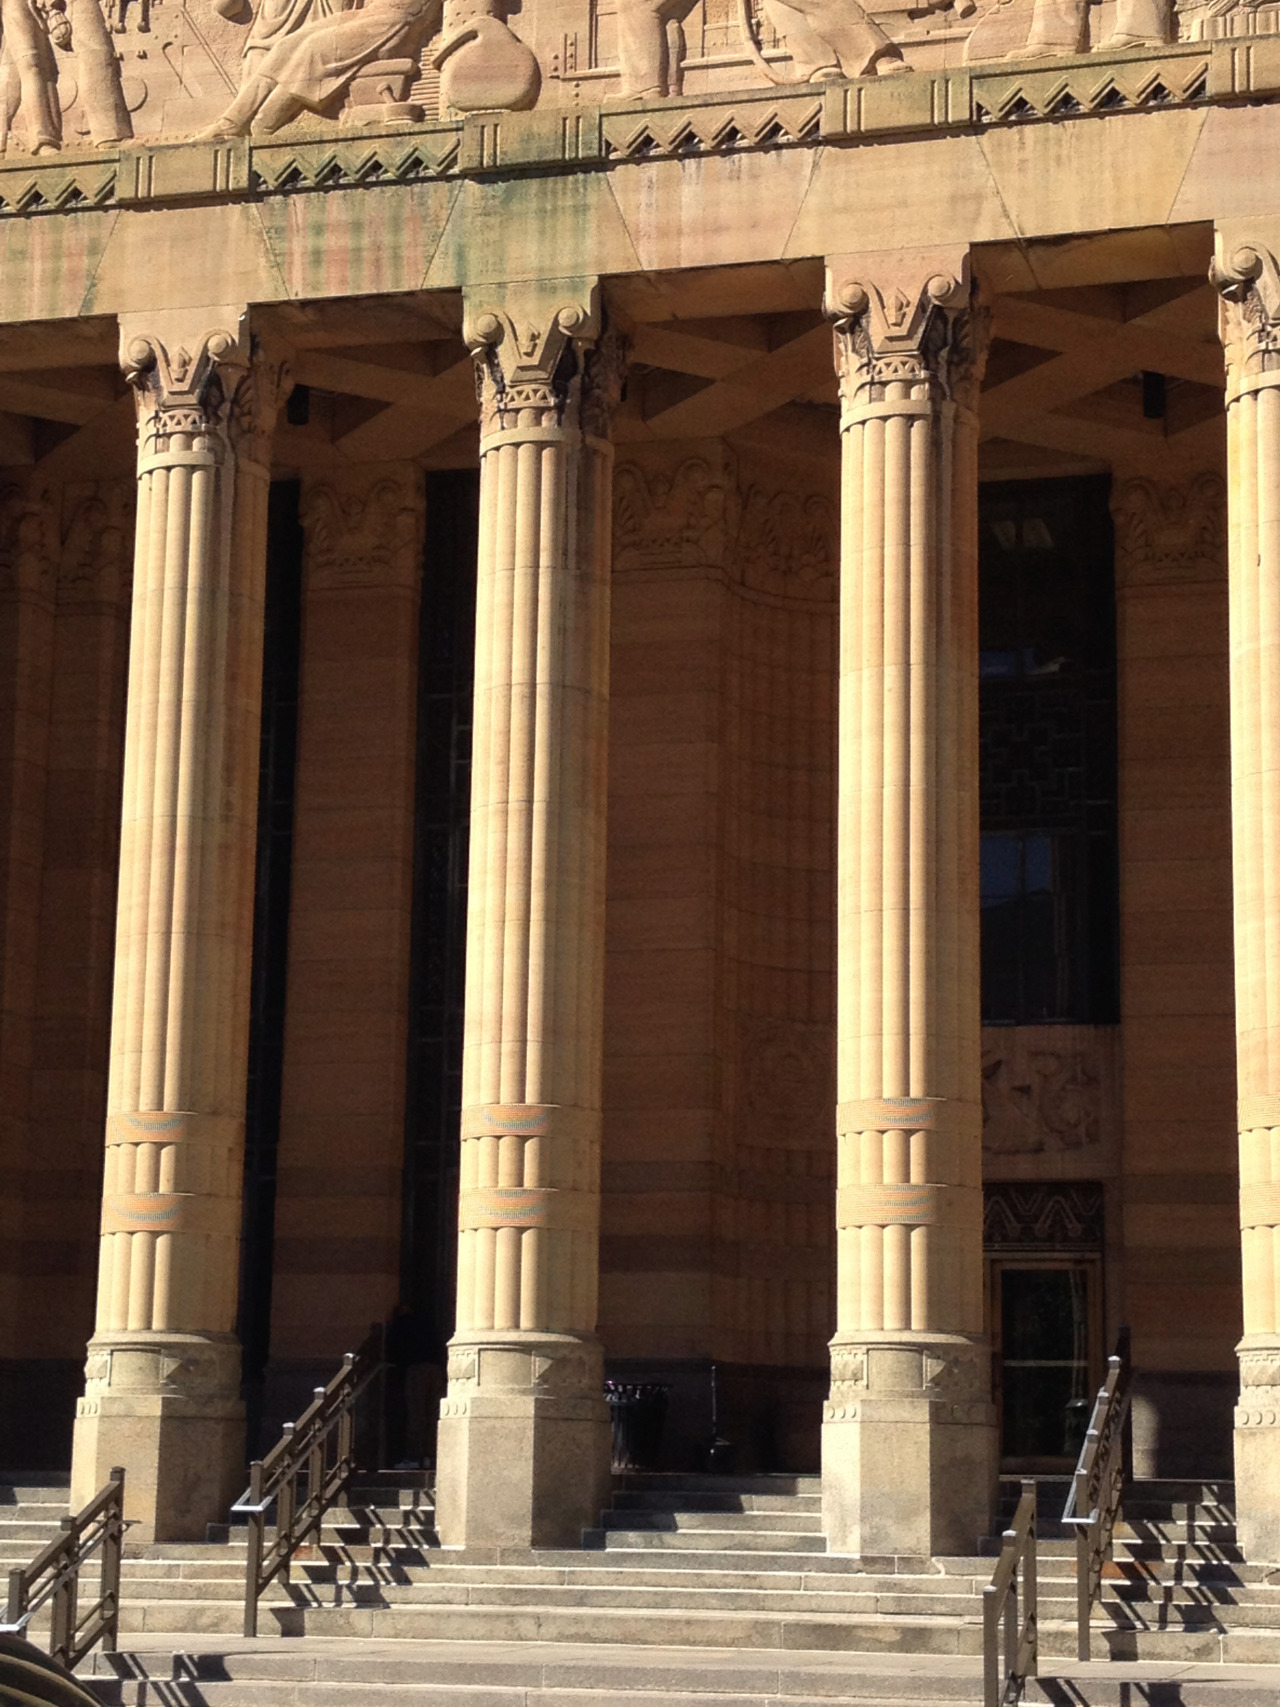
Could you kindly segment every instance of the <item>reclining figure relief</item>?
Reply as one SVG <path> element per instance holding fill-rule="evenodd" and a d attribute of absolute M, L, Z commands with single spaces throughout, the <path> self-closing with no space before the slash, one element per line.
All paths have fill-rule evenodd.
<path fill-rule="evenodd" d="M 382 71 L 384 95 L 398 80 L 402 97 L 418 73 L 422 52 L 450 9 L 439 0 L 370 0 L 336 9 L 330 0 L 260 0 L 244 45 L 239 92 L 214 123 L 199 134 L 206 139 L 272 134 L 307 112 L 331 117 L 362 73 Z M 520 108 L 534 104 L 540 80 L 538 63 L 527 47 L 490 10 L 471 7 L 468 15 L 447 19 L 452 26 L 433 60 L 442 73 L 442 99 L 460 110 Z"/>

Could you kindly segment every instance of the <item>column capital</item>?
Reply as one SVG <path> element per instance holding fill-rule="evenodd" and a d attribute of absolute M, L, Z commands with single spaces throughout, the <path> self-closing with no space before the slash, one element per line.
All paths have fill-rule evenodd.
<path fill-rule="evenodd" d="M 606 332 L 598 280 L 588 276 L 489 287 L 467 295 L 462 336 L 476 361 L 483 439 L 498 433 L 524 434 L 567 428 L 605 435 L 608 413 L 620 389 L 624 350 L 616 334 Z"/>
<path fill-rule="evenodd" d="M 948 401 L 975 408 L 988 340 L 986 312 L 979 306 L 967 246 L 948 246 L 937 249 L 869 252 L 827 256 L 824 307 L 835 327 L 835 353 L 846 426 L 877 405 L 876 413 Z"/>
<path fill-rule="evenodd" d="M 1280 227 L 1267 220 L 1257 228 L 1225 226 L 1215 232 L 1215 254 L 1208 276 L 1219 294 L 1219 329 L 1226 360 L 1226 401 L 1229 408 L 1243 393 L 1280 383 L 1280 266 L 1276 260 L 1280 245 Z"/>
<path fill-rule="evenodd" d="M 269 467 L 271 434 L 276 410 L 291 386 L 287 347 L 251 332 L 248 308 L 240 304 L 120 316 L 120 366 L 137 399 L 141 454 L 143 458 L 197 452 L 218 461 L 225 440 L 234 449 L 240 461 Z"/>

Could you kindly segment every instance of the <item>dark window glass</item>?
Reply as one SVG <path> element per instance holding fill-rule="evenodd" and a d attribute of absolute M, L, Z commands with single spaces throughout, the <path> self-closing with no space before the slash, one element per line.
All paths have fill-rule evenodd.
<path fill-rule="evenodd" d="M 251 1455 L 259 1444 L 264 1373 L 269 1352 L 276 1169 L 281 1103 L 296 756 L 303 544 L 297 481 L 273 483 L 269 496 L 259 787 L 239 1304 L 237 1331 L 242 1343 L 248 1443 Z"/>
<path fill-rule="evenodd" d="M 1006 1458 L 1076 1457 L 1087 1424 L 1088 1390 L 1088 1275 L 1083 1268 L 1030 1268 L 1004 1268 L 1001 1273 L 1002 1405 L 1002 1449 Z"/>
<path fill-rule="evenodd" d="M 401 1298 L 422 1321 L 439 1359 L 453 1326 L 464 981 L 479 476 L 474 470 L 428 473 L 426 494 L 428 525 L 421 608 L 409 1041 L 404 1179 Z"/>
<path fill-rule="evenodd" d="M 1115 614 L 1112 535 L 1106 480 L 1089 478 L 984 487 L 980 512 L 980 625 L 982 994 L 984 1023 L 1109 1022 L 1118 1019 Z"/>

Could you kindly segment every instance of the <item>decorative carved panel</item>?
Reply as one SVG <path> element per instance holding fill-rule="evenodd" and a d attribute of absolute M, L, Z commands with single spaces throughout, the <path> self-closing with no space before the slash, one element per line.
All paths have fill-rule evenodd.
<path fill-rule="evenodd" d="M 1248 44 L 1280 34 L 1280 5 L 1231 0 L 1118 0 L 1107 8 L 1081 0 L 895 0 L 871 9 L 851 0 L 744 0 L 523 0 L 362 0 L 14 0 L 4 19 L 11 96 L 0 116 L 0 145 L 13 154 L 46 154 L 143 142 L 406 132 L 430 122 L 483 114 L 497 162 L 498 115 L 537 108 L 581 111 L 607 98 L 657 110 L 652 124 L 611 124 L 611 153 L 793 144 L 844 124 L 902 130 L 918 117 L 999 122 L 1026 116 L 1071 117 L 1103 104 L 1153 105 L 1203 96 L 1205 65 L 1189 79 L 1177 65 L 1106 79 L 1087 68 L 1091 57 L 1167 53 L 1181 45 Z M 957 66 L 995 67 L 1003 60 L 1033 63 L 1016 90 L 992 90 L 964 115 L 950 112 L 955 91 L 895 88 L 906 71 L 953 77 Z M 661 109 L 694 90 L 703 101 L 732 91 L 773 96 L 773 111 L 681 120 L 671 137 Z M 602 149 L 599 136 L 578 141 L 566 156 Z M 557 123 L 540 136 L 539 149 L 557 149 Z M 1041 91 L 1034 63 L 1048 62 Z"/>
<path fill-rule="evenodd" d="M 1112 495 L 1112 512 L 1116 523 L 1116 576 L 1121 586 L 1224 579 L 1226 560 L 1226 485 L 1217 473 L 1203 473 L 1179 485 L 1164 485 L 1140 478 L 1118 484 Z"/>
<path fill-rule="evenodd" d="M 825 494 L 800 492 L 783 472 L 770 488 L 743 474 L 733 454 L 726 450 L 718 464 L 697 456 L 680 463 L 673 472 L 651 471 L 631 462 L 616 468 L 614 494 L 614 569 L 672 568 L 704 565 L 723 569 L 730 579 L 756 591 L 798 600 L 835 603 L 839 519 L 834 504 Z"/>
<path fill-rule="evenodd" d="M 1119 1090 L 1114 1027 L 1064 1026 L 986 1027 L 983 1031 L 983 1149 L 988 1157 L 1034 1156 L 1096 1150 L 1119 1130 Z"/>
<path fill-rule="evenodd" d="M 991 1252 L 1056 1250 L 1087 1252 L 1102 1250 L 1104 1231 L 1104 1202 L 1102 1185 L 1092 1182 L 1036 1182 L 1013 1184 L 988 1184 L 984 1189 L 984 1245 Z"/>

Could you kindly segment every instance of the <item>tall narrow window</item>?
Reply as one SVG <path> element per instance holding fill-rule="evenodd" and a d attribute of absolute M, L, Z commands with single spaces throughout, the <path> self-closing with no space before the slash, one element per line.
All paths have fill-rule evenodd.
<path fill-rule="evenodd" d="M 440 1355 L 453 1327 L 453 1282 L 456 1236 L 471 752 L 471 733 L 479 482 L 475 471 L 449 471 L 427 475 L 427 541 L 421 612 L 410 1019 L 404 1182 L 401 1298 L 427 1323 Z"/>
<path fill-rule="evenodd" d="M 980 531 L 982 1004 L 984 1024 L 1113 1023 L 1118 1017 L 1118 931 L 1115 605 L 1112 534 L 1106 477 L 1018 483 L 983 488 Z"/>
<path fill-rule="evenodd" d="M 260 1422 L 263 1377 L 269 1355 L 276 1165 L 281 1106 L 297 733 L 303 547 L 298 481 L 274 482 L 269 498 L 262 712 L 239 1306 L 237 1328 L 242 1345 L 249 1447 L 254 1451 Z"/>

